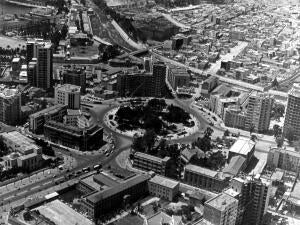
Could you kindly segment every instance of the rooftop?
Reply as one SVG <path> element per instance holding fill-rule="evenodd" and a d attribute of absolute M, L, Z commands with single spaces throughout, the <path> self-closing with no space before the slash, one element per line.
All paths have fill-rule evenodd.
<path fill-rule="evenodd" d="M 153 156 L 149 154 L 147 154 L 140 152 L 136 152 L 135 155 L 135 157 L 139 157 L 148 159 L 152 161 L 160 162 L 161 163 L 163 161 L 167 161 L 171 158 L 170 157 L 158 158 L 160 157 Z"/>
<path fill-rule="evenodd" d="M 247 138 L 240 137 L 232 146 L 230 149 L 230 153 L 231 152 L 247 156 L 249 152 L 251 152 L 255 145 L 255 142 Z"/>
<path fill-rule="evenodd" d="M 238 202 L 238 200 L 232 197 L 225 193 L 220 193 L 219 195 L 205 202 L 205 205 L 208 205 L 220 211 L 224 211 L 225 209 L 233 204 L 237 204 Z"/>
<path fill-rule="evenodd" d="M 141 175 L 137 175 L 111 188 L 106 189 L 102 191 L 100 191 L 89 196 L 87 198 L 90 202 L 94 203 L 94 204 L 102 200 L 114 195 L 119 192 L 121 192 L 128 189 L 129 188 L 136 185 L 149 179 L 149 177 L 147 176 Z"/>
<path fill-rule="evenodd" d="M 170 224 L 177 225 L 182 224 L 180 216 L 170 216 L 163 212 L 159 212 L 153 215 L 148 218 L 147 219 L 147 224 L 150 225 L 166 224 Z"/>
<path fill-rule="evenodd" d="M 235 176 L 239 173 L 244 164 L 246 160 L 244 157 L 239 155 L 240 156 L 235 156 L 231 158 L 230 163 L 224 168 L 223 172 Z"/>
<path fill-rule="evenodd" d="M 53 114 L 58 112 L 64 108 L 66 108 L 66 106 L 61 104 L 56 104 L 56 105 L 49 107 L 40 111 L 30 115 L 30 117 L 36 118 L 40 116 L 46 116 L 50 114 Z"/>
<path fill-rule="evenodd" d="M 296 97 L 300 98 L 300 83 L 294 83 L 292 88 L 291 89 L 288 94 L 293 96 Z"/>
<path fill-rule="evenodd" d="M 58 85 L 54 88 L 57 90 L 63 91 L 66 92 L 80 92 L 81 87 L 79 86 L 74 85 L 70 84 L 64 84 L 62 85 Z"/>
<path fill-rule="evenodd" d="M 155 183 L 168 188 L 172 189 L 176 187 L 179 183 L 179 182 L 169 179 L 168 178 L 157 175 L 153 177 L 150 181 L 150 182 Z"/>
<path fill-rule="evenodd" d="M 185 168 L 185 170 L 187 170 L 191 171 L 195 173 L 202 174 L 210 177 L 214 177 L 213 178 L 217 176 L 218 173 L 219 172 L 215 171 L 205 168 L 190 164 L 188 164 Z"/>

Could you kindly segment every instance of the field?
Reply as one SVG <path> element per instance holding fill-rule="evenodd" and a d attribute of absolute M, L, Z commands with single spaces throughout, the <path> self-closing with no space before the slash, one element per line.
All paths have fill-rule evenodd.
<path fill-rule="evenodd" d="M 93 223 L 82 215 L 71 208 L 69 206 L 58 200 L 55 200 L 45 205 L 38 207 L 39 212 L 43 215 L 48 218 L 56 224 L 59 225 L 76 225 L 74 224 L 81 225 L 92 225 Z"/>

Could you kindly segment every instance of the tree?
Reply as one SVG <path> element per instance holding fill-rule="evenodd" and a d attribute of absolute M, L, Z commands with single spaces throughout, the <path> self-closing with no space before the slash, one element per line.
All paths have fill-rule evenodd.
<path fill-rule="evenodd" d="M 295 131 L 293 127 L 292 126 L 288 126 L 285 128 L 285 132 L 284 137 L 288 139 L 289 143 L 290 143 L 295 140 Z"/>
<path fill-rule="evenodd" d="M 276 138 L 280 136 L 281 136 L 282 132 L 282 131 L 279 125 L 278 124 L 274 124 L 273 129 L 275 139 Z"/>
<path fill-rule="evenodd" d="M 204 136 L 211 138 L 211 134 L 212 135 L 214 131 L 211 127 L 207 127 L 204 133 Z"/>
<path fill-rule="evenodd" d="M 156 134 L 153 129 L 149 130 L 146 130 L 145 135 L 144 133 L 143 140 L 144 146 L 146 146 L 146 150 L 147 152 L 151 152 L 157 138 Z"/>
<path fill-rule="evenodd" d="M 284 138 L 281 136 L 277 136 L 275 140 L 277 144 L 277 147 L 282 147 L 284 142 Z"/>
<path fill-rule="evenodd" d="M 249 130 L 250 134 L 251 135 L 254 131 L 255 129 L 255 125 L 252 123 L 251 122 Z"/>
<path fill-rule="evenodd" d="M 230 133 L 228 129 L 227 128 L 224 132 L 224 136 L 226 137 L 230 135 Z"/>
<path fill-rule="evenodd" d="M 274 87 L 278 88 L 279 84 L 276 77 L 275 77 L 273 81 L 272 82 L 272 87 Z"/>
<path fill-rule="evenodd" d="M 258 138 L 257 137 L 256 135 L 251 135 L 251 138 L 250 139 L 254 142 L 256 142 Z"/>

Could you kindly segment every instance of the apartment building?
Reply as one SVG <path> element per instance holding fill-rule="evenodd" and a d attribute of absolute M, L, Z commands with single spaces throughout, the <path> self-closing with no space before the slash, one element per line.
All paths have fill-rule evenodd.
<path fill-rule="evenodd" d="M 178 87 L 188 87 L 190 82 L 190 76 L 187 71 L 186 69 L 175 67 L 170 67 L 168 71 L 168 80 L 173 89 L 173 90 L 177 90 Z"/>
<path fill-rule="evenodd" d="M 234 196 L 238 201 L 238 212 L 236 218 L 236 225 L 261 225 L 269 203 L 269 199 L 271 188 L 271 184 L 267 179 L 259 178 L 259 174 L 254 177 L 236 177 L 231 180 L 229 187 L 235 192 Z"/>
<path fill-rule="evenodd" d="M 204 207 L 204 213 L 203 215 L 204 219 L 212 224 L 217 225 L 234 225 L 236 220 L 237 213 L 238 207 L 238 200 L 225 193 L 220 193 L 220 194 L 213 198 L 205 202 Z"/>
<path fill-rule="evenodd" d="M 14 89 L 4 88 L 0 90 L 0 122 L 2 122 L 9 125 L 15 125 L 20 121 L 21 113 L 21 93 L 16 89 Z"/>
<path fill-rule="evenodd" d="M 86 73 L 84 69 L 85 68 L 80 67 L 72 66 L 68 68 L 64 68 L 61 72 L 61 76 L 63 76 L 59 79 L 62 79 L 64 85 L 65 84 L 70 84 L 75 85 L 80 87 L 80 89 L 81 93 L 85 93 L 86 89 Z"/>
<path fill-rule="evenodd" d="M 156 175 L 148 181 L 148 185 L 149 193 L 160 198 L 163 198 L 169 201 L 173 201 L 174 197 L 178 194 L 179 190 L 179 182 L 175 181 L 165 177 L 159 176 L 161 175 Z"/>
<path fill-rule="evenodd" d="M 284 123 L 283 132 L 285 133 L 290 127 L 293 128 L 295 136 L 300 137 L 300 83 L 294 83 L 292 88 L 291 89 L 288 94 L 288 103 L 287 103 L 285 119 Z"/>
<path fill-rule="evenodd" d="M 44 130 L 44 124 L 49 120 L 57 120 L 62 121 L 64 116 L 67 114 L 67 106 L 61 104 L 57 104 L 57 105 L 52 106 L 40 111 L 30 115 L 29 118 L 29 128 L 31 132 L 36 133 L 42 133 Z"/>
<path fill-rule="evenodd" d="M 158 174 L 163 175 L 165 176 L 167 173 L 170 160 L 170 157 L 167 157 L 161 158 L 147 154 L 140 152 L 136 152 L 133 157 L 133 167 L 146 171 L 152 171 Z"/>
<path fill-rule="evenodd" d="M 298 173 L 300 170 L 300 153 L 296 151 L 286 149 L 286 146 L 285 148 L 271 147 L 269 152 L 268 155 L 267 163 L 281 169 L 291 171 Z"/>
<path fill-rule="evenodd" d="M 55 88 L 55 104 L 59 104 L 66 105 L 70 109 L 79 109 L 80 107 L 80 103 L 81 99 L 80 94 L 80 86 L 73 85 L 69 84 L 65 84 L 63 85 L 57 85 Z"/>
<path fill-rule="evenodd" d="M 247 108 L 245 126 L 246 129 L 249 130 L 253 127 L 255 132 L 263 133 L 269 130 L 271 115 L 272 107 L 274 102 L 274 98 L 270 95 L 265 93 L 253 92 L 250 96 Z"/>
<path fill-rule="evenodd" d="M 189 163 L 186 167 L 185 165 L 184 174 L 184 182 L 190 185 L 208 190 L 215 192 L 221 192 L 224 188 L 228 186 L 229 180 L 228 178 L 224 176 L 222 172 L 219 172 L 215 171 L 205 168 L 190 164 Z"/>

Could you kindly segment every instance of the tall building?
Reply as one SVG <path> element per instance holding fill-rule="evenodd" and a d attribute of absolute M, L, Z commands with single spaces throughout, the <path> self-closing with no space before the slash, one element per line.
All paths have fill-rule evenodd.
<path fill-rule="evenodd" d="M 236 220 L 236 225 L 263 225 L 263 218 L 266 212 L 269 203 L 269 199 L 271 187 L 270 182 L 262 178 L 256 177 L 255 178 L 249 177 L 241 178 L 243 177 L 236 177 L 231 180 L 230 188 L 239 194 L 234 196 L 239 200 L 238 210 Z"/>
<path fill-rule="evenodd" d="M 85 93 L 86 89 L 86 73 L 84 69 L 80 67 L 72 67 L 62 71 L 62 78 L 63 84 L 70 84 L 78 86 L 82 87 L 81 88 L 81 93 Z"/>
<path fill-rule="evenodd" d="M 161 63 L 153 63 L 153 72 L 151 73 L 143 71 L 137 70 L 131 70 L 133 71 L 128 70 L 124 72 L 119 73 L 117 79 L 117 89 L 120 96 L 140 96 L 159 97 L 163 97 L 165 93 L 165 81 L 167 72 L 167 68 L 165 64 Z"/>
<path fill-rule="evenodd" d="M 225 193 L 220 193 L 220 194 L 213 198 L 205 202 L 204 209 L 204 214 L 203 216 L 205 220 L 209 222 L 209 224 L 218 225 L 231 225 L 235 224 L 236 220 L 237 213 L 238 207 L 238 200 Z"/>
<path fill-rule="evenodd" d="M 36 71 L 35 75 L 29 75 L 32 76 L 36 76 L 29 78 L 31 86 L 35 86 L 43 89 L 48 90 L 53 87 L 53 53 L 52 46 L 51 42 L 42 40 L 40 39 L 35 39 L 37 40 L 27 42 L 27 53 L 26 60 L 27 64 L 31 64 L 29 63 L 36 58 L 37 65 L 36 66 Z"/>
<path fill-rule="evenodd" d="M 57 85 L 55 88 L 55 104 L 58 104 L 67 105 L 69 109 L 79 109 L 80 107 L 80 89 L 82 89 L 78 86 L 73 85 L 69 84 L 66 84 L 62 85 Z"/>
<path fill-rule="evenodd" d="M 267 162 L 268 164 L 284 170 L 287 170 L 292 171 L 298 173 L 300 170 L 300 153 L 294 150 L 289 150 L 285 148 L 272 147 L 269 152 L 268 154 L 268 158 Z"/>
<path fill-rule="evenodd" d="M 11 125 L 15 125 L 19 122 L 21 115 L 21 96 L 20 92 L 16 89 L 10 89 L 6 88 L 0 91 L 0 121 L 6 124 Z"/>
<path fill-rule="evenodd" d="M 254 92 L 250 95 L 247 108 L 245 126 L 246 129 L 250 130 L 252 126 L 254 127 L 254 131 L 259 132 L 264 132 L 268 130 L 269 128 L 271 116 L 272 107 L 274 102 L 274 99 L 272 95 L 262 93 Z"/>
<path fill-rule="evenodd" d="M 294 83 L 292 89 L 289 91 L 288 96 L 288 103 L 286 108 L 286 112 L 283 130 L 284 134 L 290 126 L 291 127 L 294 129 L 294 134 L 299 137 L 300 135 L 300 83 Z"/>

